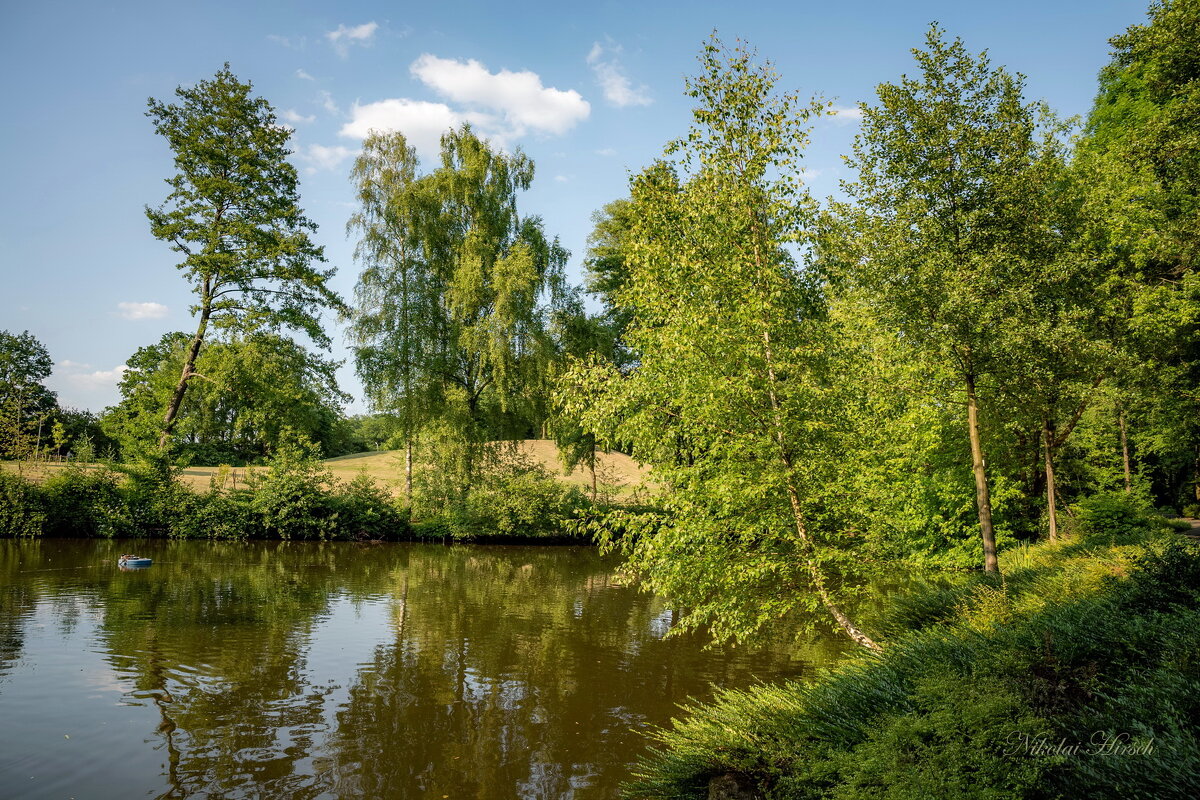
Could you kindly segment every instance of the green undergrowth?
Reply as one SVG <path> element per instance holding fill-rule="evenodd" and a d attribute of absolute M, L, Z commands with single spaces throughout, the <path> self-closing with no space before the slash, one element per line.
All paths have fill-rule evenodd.
<path fill-rule="evenodd" d="M 549 472 L 526 470 L 494 477 L 458 502 L 425 509 L 410 507 L 405 498 L 395 498 L 364 472 L 347 481 L 335 479 L 320 462 L 296 449 L 283 451 L 266 470 L 249 474 L 246 488 L 228 489 L 219 473 L 208 492 L 195 492 L 178 481 L 178 468 L 162 460 L 112 467 L 64 469 L 39 484 L 0 472 L 0 536 L 31 537 L 41 536 L 206 539 L 499 541 L 520 542 L 588 541 L 568 529 L 566 522 L 590 505 L 581 490 L 557 480 Z"/>
<path fill-rule="evenodd" d="M 1200 797 L 1200 550 L 1195 543 L 1152 524 L 1136 524 L 1119 534 L 1107 514 L 1104 522 L 1064 543 L 1015 548 L 1002 563 L 1003 578 L 975 575 L 952 586 L 911 591 L 895 600 L 881 625 L 887 639 L 882 656 L 858 655 L 811 681 L 722 692 L 713 703 L 689 707 L 670 729 L 657 732 L 657 745 L 635 771 L 628 798 L 1166 798 Z"/>

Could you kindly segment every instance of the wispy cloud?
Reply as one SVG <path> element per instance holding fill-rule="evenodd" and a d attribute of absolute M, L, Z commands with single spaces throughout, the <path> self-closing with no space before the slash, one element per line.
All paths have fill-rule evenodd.
<path fill-rule="evenodd" d="M 313 76 L 303 69 L 296 69 L 295 76 L 300 79 L 310 81 L 315 81 L 315 78 Z"/>
<path fill-rule="evenodd" d="M 154 302 L 119 302 L 117 315 L 127 320 L 161 319 L 167 316 L 169 310 L 167 306 Z"/>
<path fill-rule="evenodd" d="M 293 109 L 285 109 L 279 115 L 286 121 L 293 124 L 311 123 L 317 118 L 313 115 L 302 115 Z"/>
<path fill-rule="evenodd" d="M 328 91 L 323 90 L 321 93 L 321 100 L 322 106 L 329 114 L 336 116 L 343 116 L 342 112 L 340 108 L 333 99 L 332 94 Z"/>
<path fill-rule="evenodd" d="M 391 98 L 365 104 L 355 104 L 350 112 L 350 120 L 339 132 L 344 137 L 363 138 L 372 130 L 400 130 L 423 156 L 431 156 L 438 152 L 440 137 L 448 130 L 470 122 L 482 135 L 502 146 L 513 140 L 529 134 L 561 135 L 590 115 L 590 106 L 577 91 L 545 87 L 539 75 L 530 71 L 515 72 L 504 70 L 493 73 L 476 60 L 461 61 L 424 54 L 411 64 L 411 74 L 449 102 L 434 102 L 404 98 Z"/>
<path fill-rule="evenodd" d="M 310 144 L 300 152 L 300 158 L 310 165 L 310 172 L 336 169 L 344 160 L 357 154 L 357 150 L 338 145 L 332 146 L 325 146 L 318 144 Z"/>
<path fill-rule="evenodd" d="M 114 387 L 120 380 L 127 368 L 124 363 L 108 370 L 96 370 L 89 372 L 75 371 L 81 369 L 87 369 L 91 365 L 79 364 L 69 361 L 64 361 L 57 365 L 69 371 L 54 376 L 68 386 L 78 389 L 90 391 Z"/>
<path fill-rule="evenodd" d="M 292 37 L 274 34 L 269 34 L 266 38 L 270 41 L 290 49 L 304 49 L 307 44 L 307 37 L 303 36 L 292 36 Z"/>
<path fill-rule="evenodd" d="M 632 106 L 646 106 L 653 102 L 645 85 L 635 87 L 625 73 L 619 59 L 621 47 L 610 41 L 607 46 L 598 42 L 594 43 L 586 59 L 606 99 L 610 104 L 620 108 Z"/>
<path fill-rule="evenodd" d="M 358 26 L 350 27 L 340 23 L 336 30 L 328 32 L 325 35 L 339 55 L 344 58 L 348 56 L 350 46 L 370 46 L 373 42 L 375 34 L 379 27 L 376 22 L 372 21 Z"/>
<path fill-rule="evenodd" d="M 595 151 L 596 154 L 605 157 L 611 157 L 617 155 L 617 151 L 613 148 L 607 147 Z"/>
<path fill-rule="evenodd" d="M 862 109 L 857 106 L 833 106 L 828 109 L 827 116 L 831 118 L 836 123 L 844 125 L 856 123 L 862 120 L 863 114 Z"/>

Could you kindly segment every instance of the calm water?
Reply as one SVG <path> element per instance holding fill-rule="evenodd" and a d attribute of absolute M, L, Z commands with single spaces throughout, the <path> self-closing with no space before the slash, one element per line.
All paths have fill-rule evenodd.
<path fill-rule="evenodd" d="M 620 584 L 611 561 L 586 548 L 253 543 L 249 544 L 2 540 L 0 544 L 0 798 L 255 797 L 280 798 L 611 798 L 646 743 L 646 727 L 666 723 L 686 698 L 707 699 L 714 685 L 737 686 L 808 672 L 815 662 L 836 657 L 836 645 L 803 651 L 705 651 L 697 638 L 665 638 L 672 614 L 662 602 Z M 133 549 L 156 560 L 149 569 L 123 573 L 115 566 L 118 553 Z"/>

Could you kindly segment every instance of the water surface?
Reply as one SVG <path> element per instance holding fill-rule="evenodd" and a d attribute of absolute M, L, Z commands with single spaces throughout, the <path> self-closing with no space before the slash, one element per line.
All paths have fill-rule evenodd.
<path fill-rule="evenodd" d="M 0 797 L 42 798 L 235 797 L 308 798 L 612 798 L 646 743 L 646 728 L 666 723 L 687 698 L 709 699 L 713 686 L 738 686 L 806 674 L 819 662 L 834 659 L 841 646 L 707 651 L 698 637 L 669 637 L 673 614 L 662 601 L 621 584 L 611 560 L 588 548 L 266 543 L 0 541 L 0 545 Z M 148 570 L 120 571 L 116 556 L 131 549 L 156 560 Z"/>

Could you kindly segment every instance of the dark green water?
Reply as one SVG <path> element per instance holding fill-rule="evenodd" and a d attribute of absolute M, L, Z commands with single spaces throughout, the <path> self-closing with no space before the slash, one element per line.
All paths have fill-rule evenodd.
<path fill-rule="evenodd" d="M 282 798 L 611 798 L 646 744 L 645 729 L 668 721 L 681 701 L 711 697 L 713 684 L 734 687 L 808 672 L 816 662 L 835 658 L 840 645 L 805 650 L 705 651 L 695 636 L 664 639 L 672 614 L 661 601 L 620 584 L 613 563 L 587 548 L 254 543 L 246 544 L 0 540 L 0 798 L 278 797 Z M 148 570 L 120 572 L 115 558 L 128 549 L 155 558 Z"/>

